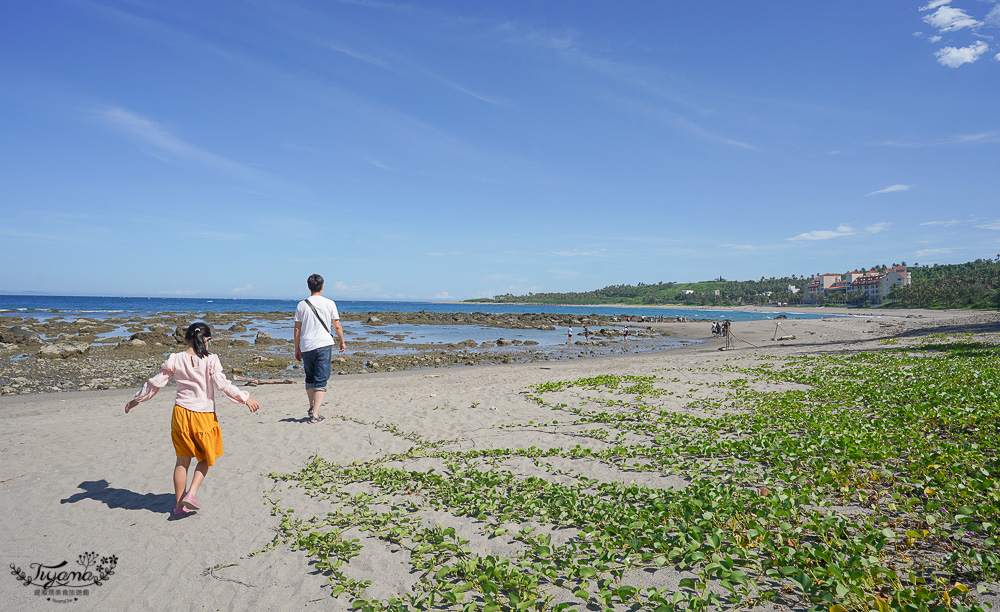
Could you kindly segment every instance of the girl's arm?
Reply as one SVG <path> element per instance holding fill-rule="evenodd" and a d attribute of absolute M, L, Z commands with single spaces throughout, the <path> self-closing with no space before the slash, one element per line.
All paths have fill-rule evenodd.
<path fill-rule="evenodd" d="M 223 371 L 221 364 L 216 355 L 212 355 L 213 361 L 210 365 L 209 372 L 213 384 L 226 395 L 229 400 L 235 403 L 247 404 L 253 411 L 257 410 L 251 406 L 250 402 L 259 407 L 255 401 L 251 399 L 249 393 L 238 388 L 228 380 Z"/>
<path fill-rule="evenodd" d="M 125 409 L 126 414 L 140 403 L 152 398 L 160 389 L 168 383 L 173 372 L 169 365 L 169 358 L 161 367 L 159 371 L 154 377 L 150 378 L 136 394 L 134 398 L 126 404 Z"/>

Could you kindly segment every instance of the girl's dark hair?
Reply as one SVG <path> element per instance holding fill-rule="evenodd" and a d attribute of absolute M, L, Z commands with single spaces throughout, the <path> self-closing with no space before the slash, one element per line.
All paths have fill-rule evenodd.
<path fill-rule="evenodd" d="M 210 354 L 207 345 L 207 339 L 211 339 L 211 329 L 206 323 L 198 322 L 189 326 L 185 334 L 185 341 L 189 343 L 194 350 L 197 356 L 204 358 Z"/>

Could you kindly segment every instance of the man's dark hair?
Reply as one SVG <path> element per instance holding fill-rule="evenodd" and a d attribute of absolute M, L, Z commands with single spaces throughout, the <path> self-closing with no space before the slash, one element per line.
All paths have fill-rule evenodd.
<path fill-rule="evenodd" d="M 318 274 L 312 274 L 307 280 L 307 284 L 309 289 L 313 294 L 323 289 L 324 285 L 324 280 L 322 276 Z"/>

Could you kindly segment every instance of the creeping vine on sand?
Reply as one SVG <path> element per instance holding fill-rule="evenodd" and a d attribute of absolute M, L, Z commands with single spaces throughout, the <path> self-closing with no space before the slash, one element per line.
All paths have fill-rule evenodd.
<path fill-rule="evenodd" d="M 497 610 L 634 609 L 663 611 L 738 608 L 770 602 L 832 612 L 879 610 L 985 610 L 975 586 L 1000 579 L 997 545 L 1000 504 L 1000 348 L 951 336 L 857 355 L 763 360 L 747 366 L 718 368 L 719 382 L 678 390 L 682 379 L 611 375 L 528 387 L 524 397 L 554 411 L 551 422 L 512 424 L 593 438 L 594 446 L 457 451 L 389 424 L 373 424 L 413 443 L 408 452 L 343 466 L 315 457 L 298 473 L 272 475 L 278 485 L 300 487 L 310 496 L 330 502 L 328 514 L 304 518 L 269 496 L 280 526 L 272 547 L 286 543 L 306 553 L 332 582 L 334 595 L 351 597 L 353 607 L 364 610 Z M 371 582 L 350 577 L 349 565 L 365 546 L 378 539 L 405 557 L 418 578 L 410 591 L 382 600 L 367 595 Z M 617 470 L 683 476 L 687 487 L 660 488 L 588 478 L 583 468 L 596 462 Z M 519 552 L 502 557 L 478 550 L 454 528 L 424 520 L 429 512 L 446 513 L 486 538 L 510 538 Z M 515 475 L 506 463 L 518 457 L 532 460 L 542 476 Z M 406 470 L 407 460 L 432 457 L 442 460 L 445 470 Z M 750 380 L 792 384 L 783 390 L 754 391 Z M 682 396 L 688 401 L 685 411 L 662 407 L 660 399 Z M 639 574 L 648 576 L 649 587 L 635 586 Z M 671 589 L 657 575 L 678 577 Z M 349 531 L 366 537 L 346 539 Z"/>

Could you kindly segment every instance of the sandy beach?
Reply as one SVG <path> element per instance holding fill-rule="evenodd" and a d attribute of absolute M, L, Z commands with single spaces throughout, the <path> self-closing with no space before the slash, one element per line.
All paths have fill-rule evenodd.
<path fill-rule="evenodd" d="M 287 474 L 303 469 L 313 456 L 343 465 L 387 460 L 411 470 L 444 469 L 444 459 L 406 453 L 416 446 L 451 451 L 539 448 L 609 448 L 613 441 L 578 435 L 585 427 L 554 429 L 535 425 L 553 420 L 553 410 L 532 400 L 525 391 L 533 385 L 612 374 L 657 377 L 677 395 L 663 395 L 659 408 L 691 413 L 690 387 L 708 399 L 715 392 L 713 384 L 732 380 L 731 366 L 747 367 L 774 358 L 879 351 L 935 334 L 967 334 L 995 344 L 1000 333 L 1000 314 L 962 311 L 843 311 L 827 308 L 824 313 L 857 315 L 849 318 L 760 321 L 733 324 L 729 351 L 725 339 L 713 338 L 707 323 L 658 323 L 678 335 L 705 343 L 667 352 L 548 362 L 426 369 L 333 377 L 323 412 L 327 418 L 316 426 L 305 423 L 306 403 L 302 382 L 248 388 L 263 407 L 255 415 L 219 396 L 217 407 L 226 450 L 198 493 L 204 508 L 192 516 L 169 521 L 173 500 L 171 475 L 174 459 L 169 434 L 172 387 L 126 416 L 122 410 L 135 389 L 0 396 L 0 530 L 3 534 L 2 560 L 9 573 L 0 583 L 0 610 L 259 610 L 350 609 L 350 597 L 332 598 L 329 576 L 306 553 L 283 541 L 271 546 L 284 515 L 276 508 L 296 508 L 295 518 L 324 517 L 334 506 L 268 474 Z M 362 550 L 341 568 L 353 580 L 370 580 L 367 596 L 382 600 L 410 591 L 421 573 L 391 543 L 356 529 L 345 531 L 344 540 L 358 539 Z M 455 529 L 475 554 L 505 557 L 522 551 L 523 542 L 484 533 L 484 521 L 422 506 L 414 512 L 426 527 L 435 523 Z M 79 570 L 78 557 L 92 551 L 114 571 L 100 583 L 52 594 L 17 579 L 15 567 L 32 578 L 39 564 Z M 602 482 L 634 482 L 657 490 L 687 486 L 679 476 L 614 469 L 605 463 L 574 461 L 573 467 Z M 506 459 L 502 467 L 518 477 L 561 479 L 558 456 L 549 471 L 526 459 Z M 674 588 L 685 574 L 669 565 L 656 572 L 638 572 L 629 579 L 641 587 Z M 984 600 L 997 603 L 993 584 Z M 352 484 L 351 494 L 364 492 L 364 485 Z M 750 609 L 776 609 L 771 602 Z"/>

